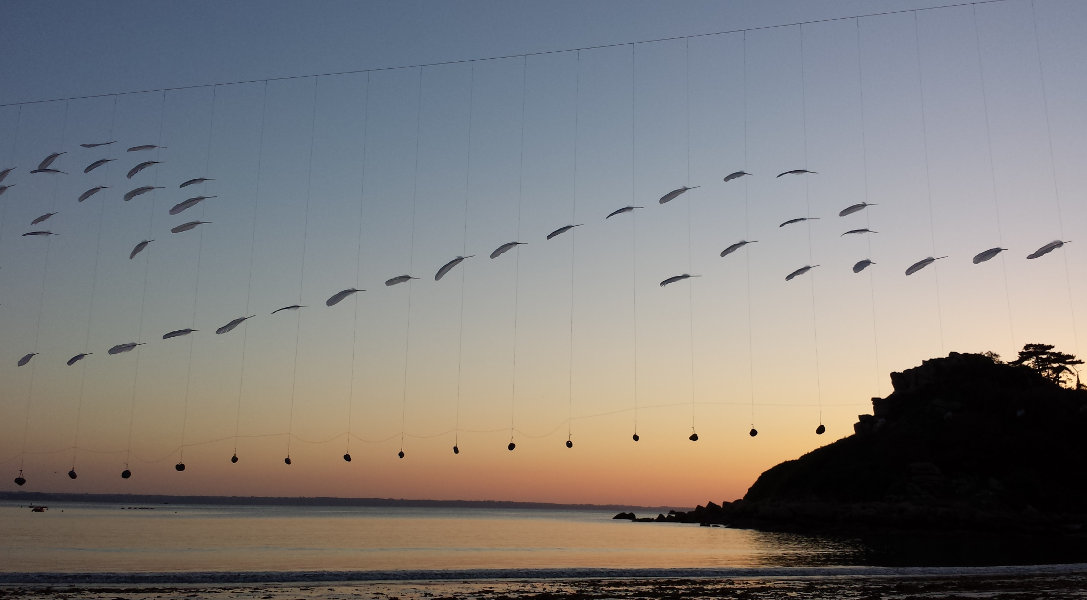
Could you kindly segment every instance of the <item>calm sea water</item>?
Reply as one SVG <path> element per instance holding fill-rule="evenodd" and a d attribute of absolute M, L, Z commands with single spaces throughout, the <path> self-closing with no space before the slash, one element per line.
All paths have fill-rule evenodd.
<path fill-rule="evenodd" d="M 312 571 L 317 570 L 357 571 L 513 569 L 747 567 L 843 564 L 857 551 L 847 543 L 789 535 L 682 524 L 640 523 L 612 520 L 609 513 L 584 510 L 556 510 L 411 508 L 159 505 L 140 509 L 101 504 L 51 504 L 46 513 L 31 513 L 27 507 L 0 506 L 0 572 Z"/>
<path fill-rule="evenodd" d="M 0 505 L 0 581 L 114 581 L 121 580 L 262 581 L 477 578 L 512 576 L 565 577 L 627 573 L 688 575 L 702 573 L 774 573 L 801 568 L 842 573 L 884 564 L 869 544 L 856 541 L 683 524 L 616 522 L 607 511 L 557 510 L 414 508 L 158 505 L 136 509 L 114 504 L 51 504 L 47 513 L 32 513 L 26 506 Z M 915 565 L 922 565 L 937 550 L 928 545 Z"/>

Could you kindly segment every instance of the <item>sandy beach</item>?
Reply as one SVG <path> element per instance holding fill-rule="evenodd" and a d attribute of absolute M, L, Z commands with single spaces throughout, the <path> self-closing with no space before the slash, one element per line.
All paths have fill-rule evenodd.
<path fill-rule="evenodd" d="M 0 588 L 0 599 L 34 598 L 112 600 L 168 600 L 257 598 L 263 600 L 355 599 L 376 600 L 544 600 L 561 598 L 579 600 L 735 598 L 749 600 L 777 598 L 811 599 L 854 598 L 960 598 L 980 599 L 1087 598 L 1087 564 L 1059 571 L 1008 574 L 896 575 L 785 576 L 752 578 L 539 579 L 402 582 L 251 584 L 212 585 L 203 584 L 147 585 L 108 584 L 88 585 L 6 585 Z"/>

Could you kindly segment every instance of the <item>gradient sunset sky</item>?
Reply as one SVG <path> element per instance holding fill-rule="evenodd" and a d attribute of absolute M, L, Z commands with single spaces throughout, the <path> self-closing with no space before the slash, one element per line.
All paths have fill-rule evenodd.
<path fill-rule="evenodd" d="M 0 32 L 0 170 L 12 167 L 0 199 L 0 462 L 8 489 L 76 492 L 479 499 L 686 506 L 741 497 L 762 470 L 852 433 L 855 417 L 891 391 L 889 374 L 952 351 L 1014 354 L 1026 342 L 1044 342 L 1083 356 L 1087 315 L 1087 171 L 1087 70 L 1087 4 L 1076 0 L 1012 0 L 967 4 L 922 0 L 726 2 L 440 1 L 413 2 L 8 2 Z M 53 151 L 61 174 L 29 173 Z M 1054 239 L 1072 242 L 1033 261 L 1025 257 Z M 212 197 L 173 217 L 169 207 L 200 195 Z M 469 256 L 438 282 L 436 270 L 456 256 Z M 329 308 L 331 295 L 352 287 L 364 290 Z M 917 260 L 945 256 L 908 277 L 903 272 Z M 991 247 L 1008 249 L 976 265 L 971 258 Z M 693 188 L 664 205 L 657 199 L 682 185 Z M 144 185 L 161 188 L 125 201 L 123 193 Z M 178 234 L 169 229 L 193 219 L 210 222 Z M 493 259 L 488 254 L 512 240 L 524 243 Z M 131 341 L 145 344 L 112 356 L 106 350 Z M 130 178 L 125 173 L 142 161 L 160 161 Z M 404 273 L 419 279 L 387 287 L 386 280 Z M 720 252 L 740 240 L 756 241 L 724 257 Z M 864 202 L 874 205 L 840 218 L 841 209 Z M 580 225 L 547 241 L 545 235 L 569 223 Z M 662 280 L 682 273 L 699 276 L 662 286 Z M 109 186 L 82 202 L 76 198 L 94 186 Z M 856 274 L 852 265 L 867 257 L 875 263 Z M 215 329 L 252 314 L 232 332 Z M 741 169 L 752 174 L 726 183 L 723 177 Z M 645 207 L 604 219 L 622 206 Z M 794 168 L 818 173 L 775 177 Z"/>

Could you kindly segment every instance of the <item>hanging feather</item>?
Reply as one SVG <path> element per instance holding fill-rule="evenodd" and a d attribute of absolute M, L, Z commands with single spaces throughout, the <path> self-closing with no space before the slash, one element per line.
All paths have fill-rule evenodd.
<path fill-rule="evenodd" d="M 123 198 L 126 202 L 131 200 L 137 196 L 144 194 L 154 189 L 164 189 L 160 186 L 141 186 L 143 187 L 136 188 L 125 193 Z"/>
<path fill-rule="evenodd" d="M 804 217 L 800 218 L 796 218 L 788 220 L 780 224 L 778 228 L 801 222 L 811 220 L 818 220 L 818 217 Z"/>
<path fill-rule="evenodd" d="M 839 216 L 842 217 L 855 213 L 867 207 L 876 205 L 875 203 L 871 203 L 861 202 L 847 207 L 839 212 Z"/>
<path fill-rule="evenodd" d="M 840 237 L 847 235 L 853 234 L 874 233 L 878 233 L 878 232 L 865 228 L 855 229 L 849 230 L 843 233 Z"/>
<path fill-rule="evenodd" d="M 95 143 L 81 143 L 80 146 L 84 148 L 90 149 L 108 145 L 115 143 L 116 140 L 111 140 L 111 141 Z"/>
<path fill-rule="evenodd" d="M 143 151 L 157 149 L 161 148 L 165 150 L 165 147 L 152 144 L 147 144 L 145 145 L 141 145 L 130 147 L 126 150 L 129 152 Z"/>
<path fill-rule="evenodd" d="M 61 155 L 67 152 L 56 152 L 49 155 L 41 161 L 35 170 L 38 171 L 43 171 L 49 169 L 54 161 Z"/>
<path fill-rule="evenodd" d="M 872 264 L 876 264 L 872 260 L 868 259 L 862 259 L 853 265 L 852 269 L 854 273 L 858 273 L 862 271 Z"/>
<path fill-rule="evenodd" d="M 251 315 L 246 317 L 239 317 L 232 320 L 226 324 L 216 329 L 215 333 L 221 335 L 229 332 L 248 319 L 249 319 L 256 315 Z"/>
<path fill-rule="evenodd" d="M 176 204 L 169 209 L 169 215 L 176 215 L 186 210 L 207 199 L 215 198 L 218 196 L 196 196 L 198 197 L 193 197 Z"/>
<path fill-rule="evenodd" d="M 273 315 L 281 311 L 292 310 L 296 310 L 304 307 L 304 305 L 293 304 L 295 305 L 290 305 L 279 308 L 269 313 Z"/>
<path fill-rule="evenodd" d="M 757 242 L 757 240 L 748 241 L 744 240 L 740 241 L 730 245 L 720 253 L 720 257 L 724 257 L 734 252 L 744 246 L 748 244 Z"/>
<path fill-rule="evenodd" d="M 72 366 L 77 362 L 83 359 L 93 353 L 81 353 L 72 357 L 66 361 L 67 366 Z"/>
<path fill-rule="evenodd" d="M 191 230 L 201 224 L 207 224 L 212 222 L 200 221 L 190 221 L 174 227 L 169 230 L 173 233 L 179 233 Z"/>
<path fill-rule="evenodd" d="M 947 256 L 943 256 L 939 257 L 930 257 L 920 260 L 908 267 L 904 274 L 908 276 L 924 268 L 939 259 L 947 258 Z"/>
<path fill-rule="evenodd" d="M 546 236 L 546 240 L 549 240 L 570 230 L 574 228 L 583 225 L 581 224 L 572 224 L 563 226 L 553 231 Z"/>
<path fill-rule="evenodd" d="M 682 274 L 680 275 L 672 276 L 660 282 L 660 287 L 665 287 L 666 285 L 694 277 L 699 277 L 699 275 Z"/>
<path fill-rule="evenodd" d="M 1058 248 L 1060 248 L 1065 244 L 1070 242 L 1066 241 L 1055 240 L 1044 245 L 1026 257 L 1029 259 L 1035 259 L 1045 255 Z"/>
<path fill-rule="evenodd" d="M 163 340 L 181 336 L 187 335 L 197 331 L 197 330 L 190 328 L 183 328 L 185 329 L 174 330 L 167 333 L 162 336 Z"/>
<path fill-rule="evenodd" d="M 47 220 L 56 214 L 56 212 L 50 212 L 42 215 L 32 220 L 31 225 L 36 225 L 43 222 Z"/>
<path fill-rule="evenodd" d="M 451 270 L 467 258 L 473 257 L 475 255 L 469 255 L 467 256 L 459 256 L 451 260 L 438 269 L 434 277 L 435 281 L 439 281 Z"/>
<path fill-rule="evenodd" d="M 389 279 L 385 281 L 385 286 L 391 286 L 406 282 L 415 279 L 419 279 L 408 275 L 401 275 Z"/>
<path fill-rule="evenodd" d="M 146 161 L 142 162 L 131 168 L 128 172 L 126 176 L 128 179 L 132 179 L 135 175 L 148 168 L 156 164 L 160 164 L 160 161 L 155 161 Z"/>
<path fill-rule="evenodd" d="M 178 188 L 184 188 L 188 186 L 203 183 L 207 181 L 215 181 L 211 178 L 201 177 L 197 178 L 190 179 L 180 184 Z"/>
<path fill-rule="evenodd" d="M 29 363 L 32 358 L 39 353 L 27 353 L 17 361 L 17 366 L 22 367 Z"/>
<path fill-rule="evenodd" d="M 32 236 L 44 236 L 59 235 L 49 231 L 30 231 L 22 234 L 23 237 Z"/>
<path fill-rule="evenodd" d="M 701 186 L 697 186 L 691 187 L 683 186 L 683 187 L 673 190 L 663 196 L 659 200 L 659 204 L 664 204 L 676 198 L 682 194 L 689 190 L 697 188 Z"/>
<path fill-rule="evenodd" d="M 326 306 L 331 307 L 337 304 L 354 293 L 365 291 L 360 289 L 353 288 L 349 288 L 336 293 L 326 300 Z"/>
<path fill-rule="evenodd" d="M 796 277 L 797 277 L 806 273 L 819 265 L 809 265 L 797 269 L 786 276 L 785 280 L 789 281 Z"/>
<path fill-rule="evenodd" d="M 144 345 L 144 343 L 129 342 L 127 343 L 119 344 L 112 347 L 108 350 L 108 354 L 113 355 L 124 353 L 128 352 L 134 349 L 140 345 Z"/>
<path fill-rule="evenodd" d="M 15 185 L 16 184 L 12 184 L 10 185 L 0 185 L 0 195 L 3 195 L 7 190 Z"/>
<path fill-rule="evenodd" d="M 795 169 L 780 173 L 775 177 L 779 178 L 785 175 L 790 175 L 813 174 L 817 174 L 816 172 L 803 169 Z"/>
<path fill-rule="evenodd" d="M 104 189 L 108 188 L 108 186 L 97 186 L 87 190 L 81 194 L 78 198 L 78 202 L 83 202 L 98 192 Z"/>
<path fill-rule="evenodd" d="M 0 183 L 2 183 L 6 178 L 14 169 L 14 167 L 10 167 L 2 170 L 0 170 Z"/>
<path fill-rule="evenodd" d="M 132 259 L 146 248 L 153 240 L 143 240 L 135 245 L 130 254 L 129 258 Z"/>
<path fill-rule="evenodd" d="M 84 168 L 83 172 L 86 174 L 114 160 L 115 159 L 106 158 L 100 159 L 93 162 Z"/>
<path fill-rule="evenodd" d="M 752 175 L 746 171 L 740 170 L 741 171 L 736 171 L 726 176 L 723 181 L 728 182 L 742 177 Z"/>
<path fill-rule="evenodd" d="M 29 172 L 35 174 L 39 173 L 58 174 L 67 174 L 66 172 L 51 168 L 38 168 Z"/>
<path fill-rule="evenodd" d="M 636 209 L 640 209 L 644 207 L 638 206 L 627 206 L 616 210 L 607 215 L 604 219 L 612 218 L 610 217 L 625 213 L 631 212 Z"/>
<path fill-rule="evenodd" d="M 503 244 L 497 248 L 490 254 L 490 258 L 494 259 L 501 255 L 505 253 L 516 246 L 526 244 L 519 242 L 508 242 Z"/>
<path fill-rule="evenodd" d="M 974 264 L 979 264 L 987 261 L 993 258 L 1006 249 L 997 247 L 995 247 L 977 254 L 973 257 L 972 262 Z"/>

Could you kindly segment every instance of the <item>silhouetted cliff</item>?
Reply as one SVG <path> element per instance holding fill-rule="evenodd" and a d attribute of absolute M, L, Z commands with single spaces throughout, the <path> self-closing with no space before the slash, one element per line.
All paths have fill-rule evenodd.
<path fill-rule="evenodd" d="M 952 353 L 947 357 L 924 361 L 921 366 L 891 375 L 894 391 L 887 398 L 873 398 L 873 415 L 860 415 L 853 435 L 765 471 L 741 500 L 699 507 L 689 513 L 676 513 L 675 520 L 799 531 L 944 530 L 1082 532 L 1087 521 L 1087 392 L 1061 388 L 1029 368 L 997 362 L 985 355 Z"/>

